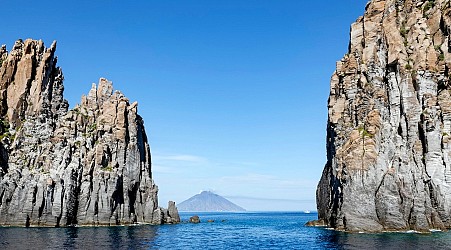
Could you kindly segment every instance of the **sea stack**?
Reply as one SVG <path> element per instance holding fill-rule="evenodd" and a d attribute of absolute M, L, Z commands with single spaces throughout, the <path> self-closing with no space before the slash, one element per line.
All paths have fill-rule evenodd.
<path fill-rule="evenodd" d="M 416 0 L 371 0 L 366 7 L 365 14 L 351 26 L 349 51 L 337 64 L 332 78 L 328 106 L 327 143 L 327 161 L 317 189 L 318 223 L 340 230 L 351 231 L 388 231 L 407 230 L 428 231 L 432 229 L 451 228 L 451 9 L 451 2 L 447 0 L 424 1 Z"/>
<path fill-rule="evenodd" d="M 150 150 L 142 119 L 137 113 L 138 107 L 136 102 L 132 103 L 119 91 L 113 91 L 112 83 L 102 78 L 97 85 L 93 84 L 89 94 L 82 97 L 80 104 L 69 110 L 67 101 L 63 97 L 63 74 L 55 56 L 56 42 L 46 49 L 42 41 L 29 40 L 17 40 L 9 54 L 4 45 L 0 49 L 0 171 L 0 225 L 19 226 L 117 225 L 140 223 L 160 224 L 165 223 L 175 223 L 179 220 L 176 208 L 171 204 L 171 211 L 158 207 L 157 196 L 158 189 L 152 179 Z"/>

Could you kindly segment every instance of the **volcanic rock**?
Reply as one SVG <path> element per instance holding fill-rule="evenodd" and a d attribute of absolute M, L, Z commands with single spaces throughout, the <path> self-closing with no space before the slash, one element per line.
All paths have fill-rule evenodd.
<path fill-rule="evenodd" d="M 451 2 L 447 0 L 424 1 L 416 0 L 372 0 L 367 4 L 365 14 L 351 26 L 349 51 L 337 65 L 332 77 L 328 105 L 329 115 L 327 127 L 327 162 L 317 189 L 318 218 L 328 226 L 345 231 L 372 231 L 407 230 L 428 231 L 432 229 L 451 228 L 451 6 Z"/>
<path fill-rule="evenodd" d="M 83 96 L 80 104 L 69 110 L 67 101 L 63 97 L 63 72 L 57 65 L 57 59 L 55 55 L 56 41 L 49 48 L 45 48 L 43 42 L 29 39 L 17 41 L 9 54 L 4 45 L 0 50 L 0 190 L 0 225 L 27 226 L 111 225 L 142 223 L 160 224 L 166 221 L 174 223 L 179 214 L 172 203 L 169 213 L 161 214 L 162 208 L 158 208 L 157 195 L 158 189 L 152 178 L 151 167 L 151 156 L 143 120 L 137 113 L 137 103 L 131 103 L 120 91 L 113 91 L 112 83 L 102 77 L 97 85 L 93 84 L 88 96 Z"/>
<path fill-rule="evenodd" d="M 200 219 L 199 216 L 195 215 L 191 217 L 190 217 L 189 221 L 190 223 L 194 223 L 195 224 L 200 223 Z"/>

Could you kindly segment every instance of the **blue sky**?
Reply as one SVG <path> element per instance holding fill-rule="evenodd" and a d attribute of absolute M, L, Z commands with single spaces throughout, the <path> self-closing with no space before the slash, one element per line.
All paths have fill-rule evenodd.
<path fill-rule="evenodd" d="M 166 206 L 168 200 L 182 201 L 202 190 L 214 191 L 249 210 L 315 210 L 315 190 L 326 159 L 325 144 L 329 82 L 336 63 L 347 51 L 350 24 L 363 14 L 366 0 L 317 1 L 239 0 L 218 1 L 212 0 L 170 1 L 22 1 L 2 0 L 2 26 L 0 30 L 0 43 L 7 44 L 8 50 L 18 38 L 42 39 L 48 47 L 54 39 L 58 41 L 57 55 L 65 76 L 65 96 L 72 108 L 100 77 L 106 77 L 132 101 L 138 101 L 140 114 L 144 118 L 153 156 L 153 176 L 159 187 L 160 204 Z"/>

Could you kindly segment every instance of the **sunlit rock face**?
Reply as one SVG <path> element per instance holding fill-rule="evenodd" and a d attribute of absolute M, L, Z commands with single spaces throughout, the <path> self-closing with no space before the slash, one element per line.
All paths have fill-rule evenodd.
<path fill-rule="evenodd" d="M 349 51 L 338 63 L 331 79 L 330 97 L 328 102 L 327 147 L 327 162 L 317 189 L 318 223 L 341 230 L 354 231 L 411 230 L 425 231 L 436 229 L 451 228 L 451 78 L 451 2 L 447 0 L 424 1 L 414 0 L 373 0 L 367 4 L 365 14 L 351 26 Z"/>
<path fill-rule="evenodd" d="M 29 39 L 25 41 L 18 40 L 9 53 L 4 45 L 0 50 L 0 165 L 0 225 L 31 226 L 106 225 L 145 223 L 158 224 L 179 222 L 178 213 L 173 202 L 169 210 L 158 207 L 157 188 L 152 179 L 150 150 L 142 119 L 137 113 L 137 103 L 131 103 L 120 91 L 113 91 L 112 83 L 102 78 L 97 85 L 93 84 L 88 96 L 83 96 L 80 104 L 70 111 L 67 102 L 63 97 L 63 75 L 55 57 L 56 43 L 52 44 L 50 48 L 45 48 L 43 42 Z"/>

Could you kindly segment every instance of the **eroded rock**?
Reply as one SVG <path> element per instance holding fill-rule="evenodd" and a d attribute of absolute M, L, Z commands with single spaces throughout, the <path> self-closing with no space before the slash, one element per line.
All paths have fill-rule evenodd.
<path fill-rule="evenodd" d="M 0 98 L 1 141 L 0 146 L 0 225 L 31 226 L 109 225 L 141 223 L 178 223 L 180 219 L 174 203 L 170 203 L 169 213 L 162 213 L 163 209 L 158 207 L 158 189 L 152 178 L 150 150 L 142 118 L 137 114 L 137 103 L 130 104 L 128 99 L 118 91 L 113 91 L 112 83 L 102 78 L 97 85 L 93 84 L 88 96 L 83 96 L 80 104 L 70 111 L 67 102 L 63 97 L 63 75 L 55 57 L 56 43 L 46 49 L 41 41 L 29 40 L 16 42 L 11 52 L 7 53 L 5 45 L 0 49 Z"/>
<path fill-rule="evenodd" d="M 338 64 L 332 77 L 329 101 L 329 118 L 327 128 L 327 162 L 317 189 L 318 222 L 311 225 L 323 224 L 340 230 L 355 231 L 412 230 L 424 231 L 451 227 L 451 109 L 451 75 L 451 2 L 446 0 L 426 1 L 371 0 L 367 5 L 365 14 L 352 25 L 349 51 Z"/>
<path fill-rule="evenodd" d="M 200 219 L 199 216 L 195 215 L 191 217 L 190 217 L 189 221 L 190 223 L 194 223 L 195 224 L 200 223 Z"/>

